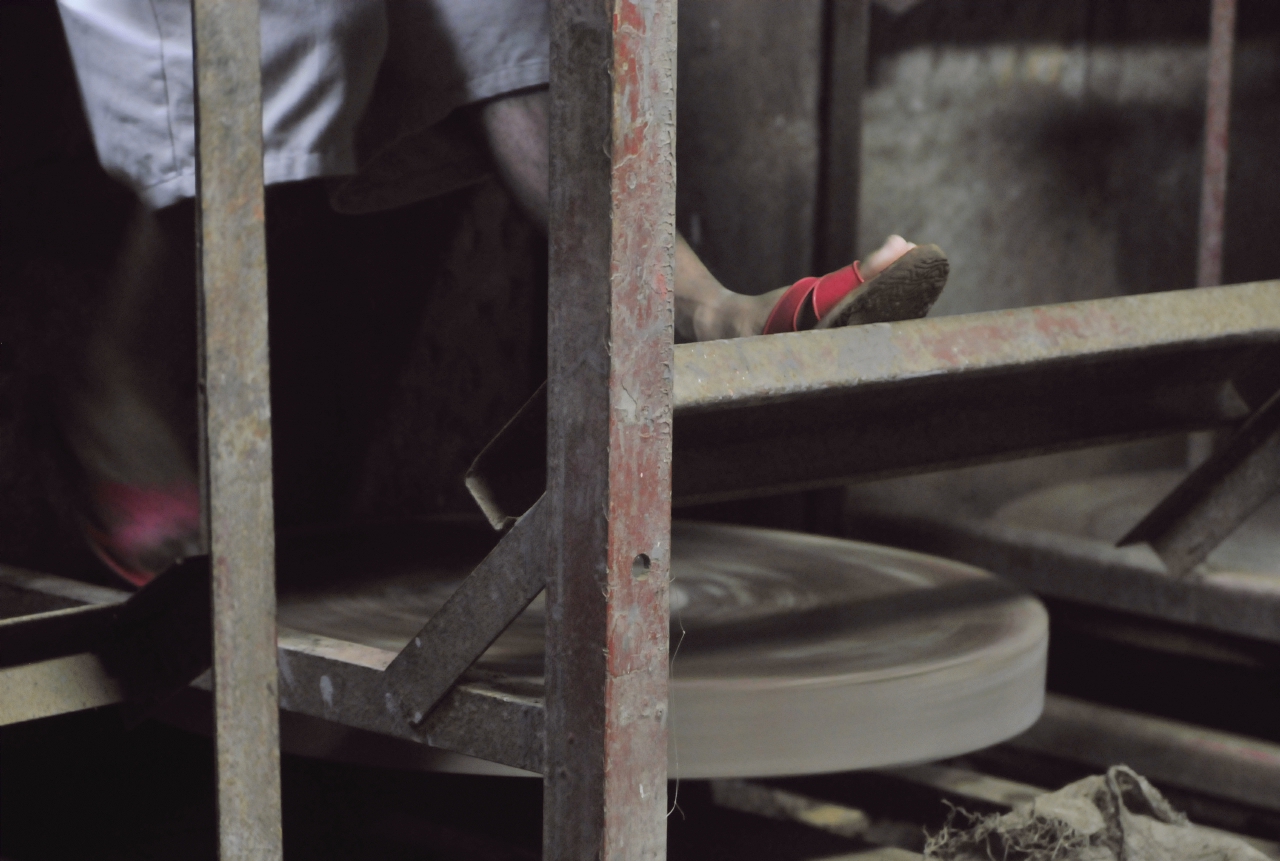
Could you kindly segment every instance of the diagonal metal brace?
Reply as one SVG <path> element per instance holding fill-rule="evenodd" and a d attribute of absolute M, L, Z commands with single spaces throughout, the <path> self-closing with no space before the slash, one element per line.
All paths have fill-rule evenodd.
<path fill-rule="evenodd" d="M 1118 546 L 1147 542 L 1160 557 L 1172 575 L 1183 576 L 1191 571 L 1280 489 L 1280 391 L 1253 413 L 1222 449 L 1214 454 L 1190 474 L 1136 526 L 1118 542 Z"/>
<path fill-rule="evenodd" d="M 540 499 L 522 517 L 390 664 L 384 672 L 387 694 L 397 700 L 402 713 L 413 725 L 419 725 L 456 682 L 545 587 L 547 566 L 546 542 L 547 526 L 545 499 Z"/>

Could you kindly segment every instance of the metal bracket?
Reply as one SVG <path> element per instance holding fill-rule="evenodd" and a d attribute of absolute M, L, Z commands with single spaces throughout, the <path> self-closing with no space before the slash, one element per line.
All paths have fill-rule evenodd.
<path fill-rule="evenodd" d="M 1186 478 L 1117 544 L 1121 546 L 1145 542 L 1153 548 L 1174 576 L 1183 576 L 1189 573 L 1280 489 L 1280 392 L 1277 392 L 1245 422 L 1221 450 L 1212 455 Z"/>
<path fill-rule="evenodd" d="M 455 683 L 545 587 L 547 567 L 545 500 L 540 500 L 518 519 L 513 527 L 388 666 L 384 674 L 388 695 L 394 697 L 410 723 L 418 726 Z"/>

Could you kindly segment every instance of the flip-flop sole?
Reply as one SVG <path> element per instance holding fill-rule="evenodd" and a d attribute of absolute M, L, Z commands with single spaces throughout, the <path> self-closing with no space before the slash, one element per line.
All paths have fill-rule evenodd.
<path fill-rule="evenodd" d="M 888 322 L 925 317 L 945 286 L 949 272 L 949 262 L 939 246 L 929 244 L 913 248 L 876 276 L 844 298 L 818 322 L 815 328 L 822 329 L 871 323 Z"/>

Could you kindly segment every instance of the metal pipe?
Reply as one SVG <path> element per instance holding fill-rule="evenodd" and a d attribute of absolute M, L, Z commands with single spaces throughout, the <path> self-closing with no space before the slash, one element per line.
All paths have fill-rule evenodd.
<path fill-rule="evenodd" d="M 192 0 L 197 132 L 197 236 L 201 323 L 204 505 L 212 568 L 215 714 L 220 856 L 223 861 L 268 861 L 282 857 L 280 802 L 272 487 L 260 63 L 259 7 L 257 0 Z"/>
<path fill-rule="evenodd" d="M 1215 286 L 1222 283 L 1224 230 L 1228 164 L 1230 103 L 1237 0 L 1213 0 L 1212 4 L 1207 83 L 1205 136 L 1199 234 L 1197 286 Z"/>

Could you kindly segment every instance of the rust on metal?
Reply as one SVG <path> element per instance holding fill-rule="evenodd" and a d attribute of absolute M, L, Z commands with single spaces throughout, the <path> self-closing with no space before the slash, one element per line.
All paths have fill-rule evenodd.
<path fill-rule="evenodd" d="M 406 646 L 385 671 L 386 683 L 410 723 L 419 724 L 454 684 L 546 586 L 546 505 L 542 500 L 521 517 L 513 528 Z"/>
<path fill-rule="evenodd" d="M 384 677 L 383 669 L 394 659 L 394 652 L 287 629 L 280 630 L 281 705 L 283 709 L 536 772 L 543 770 L 543 708 L 541 688 L 497 679 L 464 678 L 451 688 L 418 726 L 407 723 Z"/>
<path fill-rule="evenodd" d="M 1245 420 L 1258 401 L 1254 379 L 1280 359 L 1280 282 L 1264 282 L 822 331 L 680 345 L 675 350 L 674 502 L 681 504 L 827 486 L 1188 430 L 1215 428 Z M 538 393 L 471 468 L 495 523 L 529 508 L 545 486 L 544 467 L 532 457 L 533 442 L 544 438 L 545 393 Z"/>
<path fill-rule="evenodd" d="M 1212 0 L 1207 80 L 1206 111 L 1199 235 L 1197 286 L 1215 286 L 1222 283 L 1225 215 L 1229 156 L 1229 130 L 1232 74 L 1237 0 Z"/>
<path fill-rule="evenodd" d="M 201 464 L 205 482 L 205 519 L 212 565 L 215 712 L 220 850 L 222 861 L 277 859 L 282 855 L 280 808 L 271 449 L 262 140 L 259 15 L 257 1 L 192 0 L 197 144 L 198 280 L 201 302 L 204 439 Z"/>
<path fill-rule="evenodd" d="M 565 0 L 553 6 L 551 82 L 551 177 L 547 493 L 549 523 L 544 857 L 559 859 L 657 859 L 665 855 L 668 605 L 674 239 L 676 11 L 675 0 Z"/>

